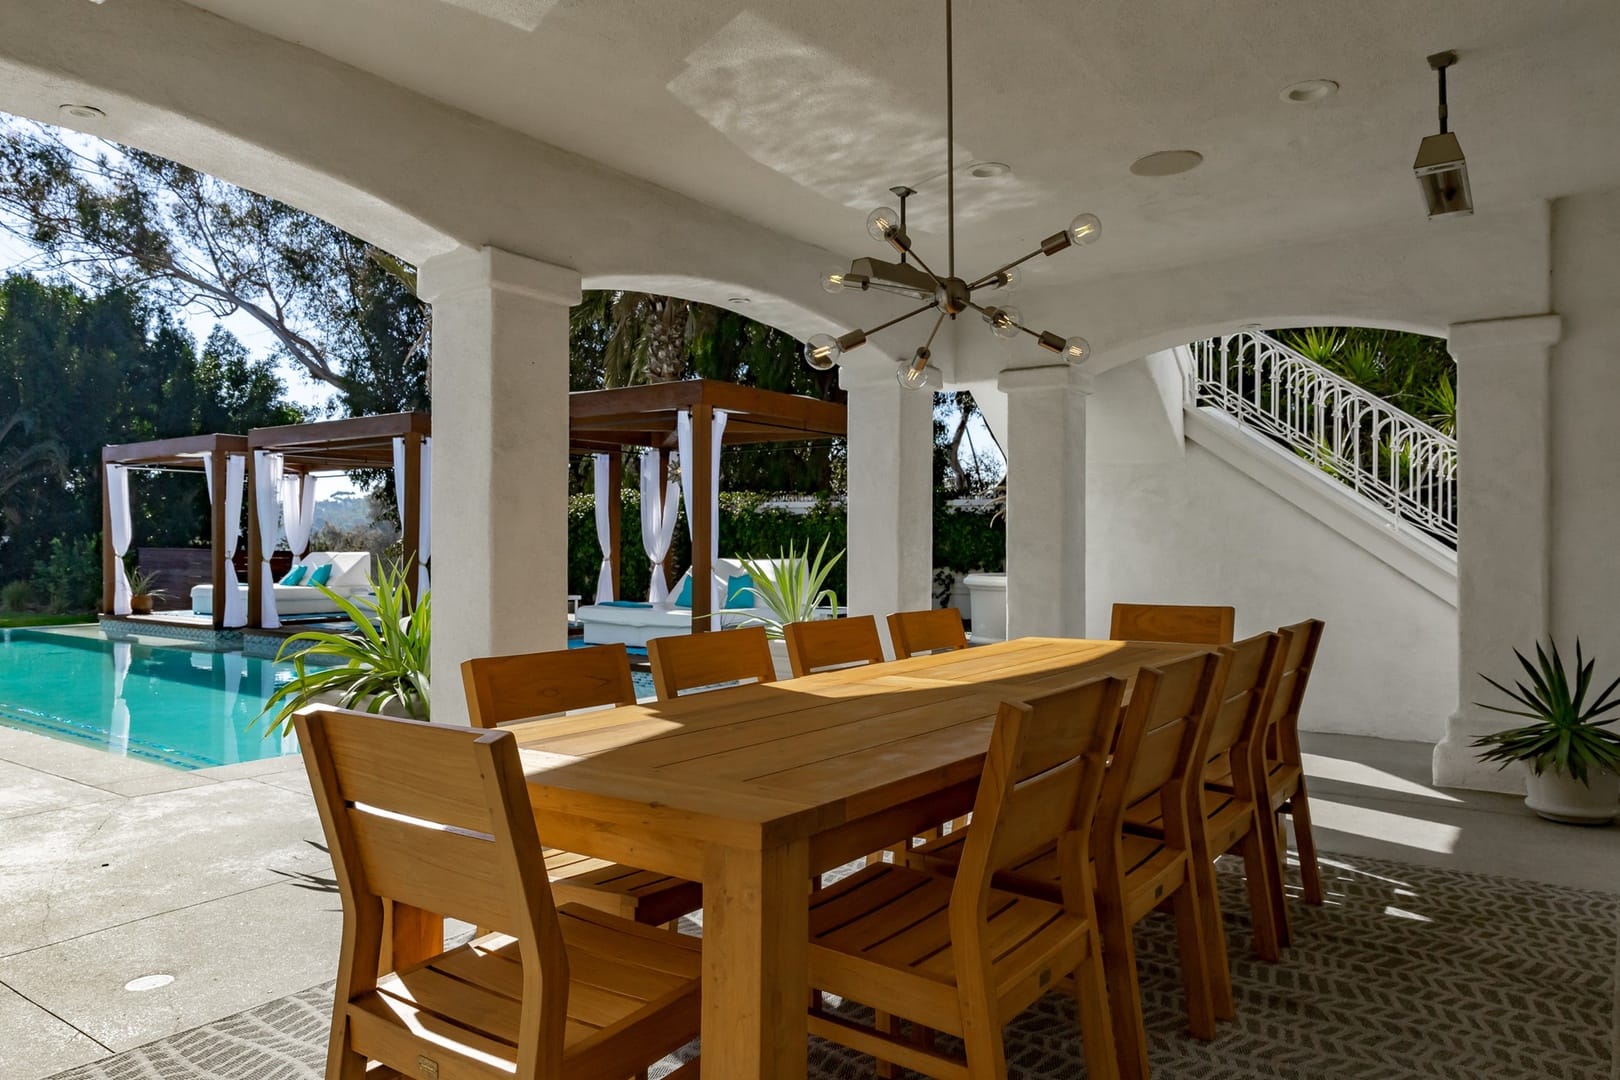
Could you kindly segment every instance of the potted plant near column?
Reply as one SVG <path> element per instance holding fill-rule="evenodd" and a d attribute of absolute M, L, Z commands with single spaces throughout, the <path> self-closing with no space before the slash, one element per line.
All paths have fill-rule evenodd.
<path fill-rule="evenodd" d="M 167 593 L 163 590 L 155 588 L 156 579 L 155 575 L 147 573 L 137 567 L 129 572 L 128 579 L 131 593 L 130 604 L 132 614 L 152 614 L 155 600 L 167 598 Z"/>
<path fill-rule="evenodd" d="M 1536 644 L 1537 664 L 1532 664 L 1520 651 L 1514 653 L 1530 680 L 1510 689 L 1485 675 L 1486 681 L 1513 700 L 1513 706 L 1479 704 L 1486 709 L 1531 719 L 1531 724 L 1478 737 L 1472 745 L 1484 749 L 1481 760 L 1501 762 L 1503 768 L 1517 761 L 1526 764 L 1526 805 L 1546 819 L 1577 824 L 1606 824 L 1620 814 L 1620 732 L 1611 729 L 1620 708 L 1620 677 L 1592 697 L 1595 660 L 1587 660 L 1577 639 L 1573 685 L 1555 643 L 1549 643 L 1549 651 Z"/>
<path fill-rule="evenodd" d="M 277 661 L 292 658 L 294 678 L 276 690 L 266 703 L 260 719 L 268 718 L 265 735 L 284 735 L 291 730 L 293 712 L 313 703 L 420 720 L 430 720 L 430 593 L 424 592 L 413 608 L 402 565 L 378 569 L 372 576 L 372 597 L 357 600 L 341 596 L 323 585 L 316 585 L 355 626 L 350 633 L 308 630 L 288 636 L 278 652 Z"/>
<path fill-rule="evenodd" d="M 807 539 L 801 553 L 792 543 L 775 561 L 740 557 L 738 561 L 748 574 L 750 583 L 737 591 L 750 595 L 754 602 L 751 608 L 725 608 L 715 614 L 743 615 L 743 625 L 757 625 L 765 628 L 778 678 L 791 678 L 791 666 L 787 654 L 783 628 L 789 623 L 838 616 L 839 602 L 836 593 L 824 584 L 844 552 L 840 550 L 827 557 L 826 539 L 813 557 Z"/>

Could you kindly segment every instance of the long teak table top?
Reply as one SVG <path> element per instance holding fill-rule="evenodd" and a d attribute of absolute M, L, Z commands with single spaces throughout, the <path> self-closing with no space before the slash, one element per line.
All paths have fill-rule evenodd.
<path fill-rule="evenodd" d="M 751 847 L 759 841 L 759 829 L 781 838 L 810 835 L 944 787 L 977 779 L 999 703 L 1101 675 L 1133 676 L 1138 669 L 1204 651 L 1184 644 L 1028 638 L 957 652 L 837 671 L 771 684 L 749 684 L 676 700 L 510 725 L 524 750 L 524 768 L 545 830 L 546 812 L 600 812 L 604 802 L 617 803 L 619 814 L 637 806 L 669 826 L 673 835 L 721 841 L 724 833 Z"/>

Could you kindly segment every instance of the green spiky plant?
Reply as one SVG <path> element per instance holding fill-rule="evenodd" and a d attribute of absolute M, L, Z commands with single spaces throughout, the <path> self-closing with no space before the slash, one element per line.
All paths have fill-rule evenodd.
<path fill-rule="evenodd" d="M 751 558 L 738 558 L 754 585 L 740 590 L 751 594 L 758 606 L 770 613 L 763 615 L 752 609 L 723 609 L 715 614 L 733 614 L 746 616 L 746 625 L 764 626 L 768 637 L 783 638 L 786 624 L 815 618 L 817 611 L 825 607 L 836 613 L 838 606 L 838 595 L 824 583 L 844 553 L 841 549 L 827 558 L 828 537 L 812 558 L 808 539 L 801 553 L 791 542 L 774 564 Z"/>
<path fill-rule="evenodd" d="M 375 599 L 356 602 L 320 585 L 316 585 L 354 625 L 356 630 L 345 634 L 316 630 L 301 631 L 285 639 L 276 660 L 292 657 L 295 677 L 270 696 L 258 720 L 265 721 L 265 735 L 284 734 L 291 728 L 293 713 L 306 705 L 334 701 L 339 707 L 375 713 L 394 706 L 414 719 L 430 719 L 430 593 L 425 591 L 413 609 L 404 565 L 394 564 L 374 572 L 371 583 Z M 330 663 L 310 664 L 310 657 L 329 657 Z"/>
<path fill-rule="evenodd" d="M 1613 696 L 1620 685 L 1619 677 L 1587 705 L 1596 660 L 1586 660 L 1577 639 L 1574 687 L 1555 643 L 1549 642 L 1550 654 L 1536 643 L 1537 663 L 1533 665 L 1518 649 L 1514 653 L 1530 679 L 1529 685 L 1519 681 L 1512 690 L 1486 675 L 1486 681 L 1513 700 L 1515 707 L 1476 703 L 1492 711 L 1530 718 L 1534 723 L 1476 738 L 1472 746 L 1485 749 L 1481 760 L 1502 762 L 1502 768 L 1515 761 L 1526 762 L 1538 777 L 1550 768 L 1590 786 L 1589 775 L 1595 771 L 1620 772 L 1620 734 L 1608 727 L 1620 717 L 1612 714 L 1620 707 L 1620 698 Z"/>
<path fill-rule="evenodd" d="M 127 574 L 131 597 L 147 597 L 155 599 L 166 599 L 168 595 L 166 591 L 155 587 L 157 579 L 155 574 L 146 572 L 138 567 L 129 570 Z"/>

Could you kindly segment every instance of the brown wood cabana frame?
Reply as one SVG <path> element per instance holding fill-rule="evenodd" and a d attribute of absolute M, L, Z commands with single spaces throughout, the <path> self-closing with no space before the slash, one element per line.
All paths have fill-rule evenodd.
<path fill-rule="evenodd" d="M 210 495 L 211 513 L 211 577 L 215 597 L 211 617 L 212 629 L 224 629 L 225 563 L 235 552 L 224 552 L 226 491 L 226 457 L 232 453 L 246 455 L 251 470 L 248 438 L 240 435 L 208 434 L 106 446 L 102 449 L 102 527 L 103 613 L 111 615 L 115 604 L 115 566 L 117 558 L 112 541 L 110 484 L 107 467 L 113 465 L 168 471 L 206 471 L 205 461 L 211 459 L 214 463 Z"/>
<path fill-rule="evenodd" d="M 620 531 L 624 447 L 666 450 L 677 448 L 677 415 L 690 409 L 693 429 L 692 455 L 701 466 L 693 469 L 693 503 L 707 507 L 715 497 L 710 467 L 715 411 L 728 413 L 723 439 L 726 444 L 794 442 L 847 437 L 847 406 L 801 395 L 756 389 L 722 381 L 697 379 L 570 393 L 570 450 L 578 454 L 610 453 L 609 485 L 615 496 L 609 504 L 610 556 L 615 596 L 619 595 L 621 566 Z M 709 515 L 689 512 L 694 582 L 710 581 L 713 574 Z M 712 590 L 694 587 L 692 597 L 692 632 L 709 630 Z M 667 482 L 667 457 L 660 475 L 660 486 Z"/>
<path fill-rule="evenodd" d="M 247 468 L 248 530 L 248 628 L 263 628 L 262 595 L 263 553 L 260 535 L 256 479 L 256 450 L 282 454 L 284 474 L 381 468 L 392 471 L 394 463 L 393 441 L 396 437 L 404 439 L 403 504 L 400 508 L 403 556 L 407 569 L 406 581 L 414 598 L 418 586 L 419 523 L 414 520 L 420 506 L 422 444 L 431 434 L 431 415 L 423 412 L 408 412 L 253 429 L 245 439 L 249 451 Z M 306 552 L 293 552 L 295 559 L 304 557 Z"/>

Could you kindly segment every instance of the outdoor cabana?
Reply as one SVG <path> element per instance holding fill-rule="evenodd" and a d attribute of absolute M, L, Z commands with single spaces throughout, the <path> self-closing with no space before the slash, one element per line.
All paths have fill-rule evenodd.
<path fill-rule="evenodd" d="M 619 595 L 623 449 L 630 447 L 652 451 L 641 460 L 643 534 L 650 561 L 666 568 L 676 509 L 669 490 L 667 451 L 679 450 L 683 463 L 679 484 L 687 506 L 708 507 L 707 514 L 688 514 L 692 537 L 693 582 L 711 581 L 718 552 L 718 484 L 721 445 L 797 442 L 847 436 L 846 406 L 805 396 L 757 389 L 721 381 L 697 379 L 570 393 L 570 446 L 572 453 L 596 455 L 596 491 L 612 491 L 614 498 L 598 501 L 597 525 L 604 552 L 603 576 L 598 594 Z M 695 632 L 708 629 L 714 602 L 711 589 L 692 589 L 692 627 Z M 652 600 L 660 600 L 668 588 L 668 580 L 654 573 Z"/>
<path fill-rule="evenodd" d="M 287 539 L 296 565 L 308 554 L 314 502 L 314 475 L 369 469 L 391 470 L 401 517 L 402 555 L 412 596 L 427 586 L 430 555 L 431 455 L 431 419 L 428 413 L 410 412 L 255 429 L 247 435 L 249 500 L 247 626 L 272 630 L 278 625 L 269 555 L 276 549 L 278 516 L 285 520 Z"/>
<path fill-rule="evenodd" d="M 211 581 L 216 595 L 238 596 L 233 557 L 240 530 L 243 479 L 248 453 L 248 438 L 239 435 L 209 434 L 107 446 L 102 450 L 103 476 L 102 524 L 103 613 L 114 618 L 131 616 L 131 593 L 124 561 L 134 538 L 129 477 L 130 471 L 201 473 L 206 481 L 211 507 Z M 215 604 L 210 620 L 213 631 L 242 626 L 247 612 L 233 603 Z M 184 619 L 190 626 L 196 619 Z"/>

